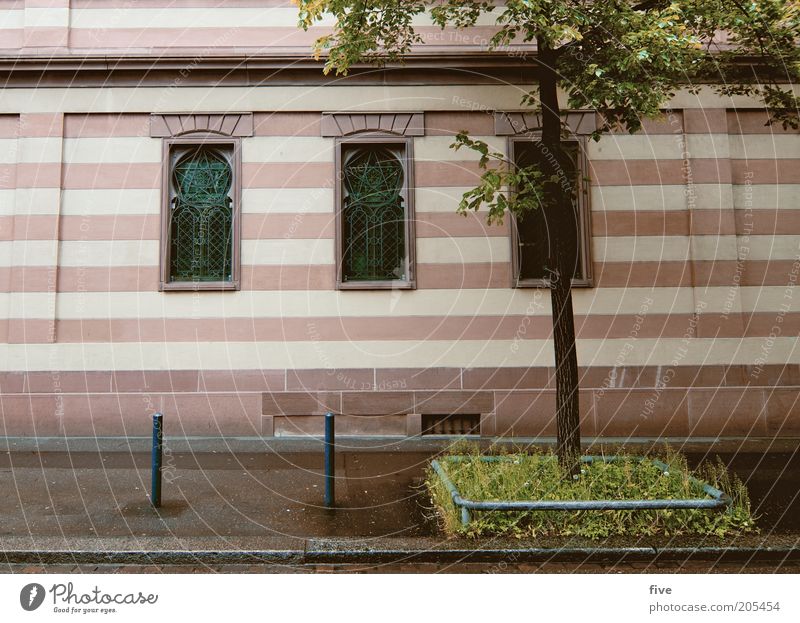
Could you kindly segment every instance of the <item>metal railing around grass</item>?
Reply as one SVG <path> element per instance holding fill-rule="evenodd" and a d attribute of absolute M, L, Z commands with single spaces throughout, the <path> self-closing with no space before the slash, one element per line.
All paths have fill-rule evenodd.
<path fill-rule="evenodd" d="M 477 501 L 463 498 L 438 460 L 432 460 L 431 466 L 450 493 L 453 503 L 461 510 L 461 524 L 467 526 L 471 520 L 470 511 L 558 511 L 643 510 L 686 509 L 723 509 L 731 506 L 732 500 L 728 495 L 712 486 L 689 475 L 689 481 L 703 490 L 709 497 L 703 498 L 681 499 L 575 500 Z M 659 460 L 645 457 L 593 456 L 582 456 L 581 463 L 628 461 L 634 460 L 651 462 L 664 472 L 668 472 L 669 466 Z M 515 457 L 505 456 L 480 456 L 481 462 L 490 462 L 513 461 Z M 458 463 L 472 457 L 452 456 L 442 460 L 447 462 Z"/>

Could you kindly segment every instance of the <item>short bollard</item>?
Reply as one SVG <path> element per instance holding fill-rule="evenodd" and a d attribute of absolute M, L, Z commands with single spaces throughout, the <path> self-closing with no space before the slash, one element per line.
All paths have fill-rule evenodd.
<path fill-rule="evenodd" d="M 161 507 L 162 462 L 163 436 L 163 415 L 157 412 L 153 417 L 152 449 L 151 468 L 152 472 L 151 489 L 151 502 L 155 508 Z"/>
<path fill-rule="evenodd" d="M 326 507 L 330 508 L 334 507 L 335 477 L 335 440 L 334 417 L 333 413 L 328 412 L 325 416 L 325 436 L 324 459 L 325 484 L 324 499 L 324 503 Z"/>

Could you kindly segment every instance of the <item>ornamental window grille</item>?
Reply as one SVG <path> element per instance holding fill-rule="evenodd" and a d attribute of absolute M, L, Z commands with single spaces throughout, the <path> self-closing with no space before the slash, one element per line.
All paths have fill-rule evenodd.
<path fill-rule="evenodd" d="M 590 286 L 591 282 L 589 263 L 589 252 L 590 242 L 587 204 L 582 192 L 583 162 L 578 141 L 564 141 L 562 146 L 566 154 L 566 165 L 559 174 L 573 191 L 572 212 L 570 218 L 560 221 L 568 229 L 558 234 L 565 237 L 570 264 L 574 267 L 572 286 Z M 553 215 L 541 207 L 515 218 L 515 254 L 517 281 L 518 285 L 546 286 L 553 233 Z M 518 140 L 513 143 L 514 161 L 519 168 L 541 166 L 548 155 L 538 140 Z"/>
<path fill-rule="evenodd" d="M 232 193 L 233 175 L 230 149 L 205 146 L 193 146 L 175 151 L 172 162 L 169 225 L 169 277 L 171 282 L 230 282 L 232 278 L 233 234 L 233 204 Z"/>
<path fill-rule="evenodd" d="M 403 166 L 404 154 L 402 146 L 366 144 L 350 146 L 342 151 L 342 282 L 373 282 L 402 281 L 408 279 L 407 237 L 407 209 L 405 195 L 406 174 Z"/>

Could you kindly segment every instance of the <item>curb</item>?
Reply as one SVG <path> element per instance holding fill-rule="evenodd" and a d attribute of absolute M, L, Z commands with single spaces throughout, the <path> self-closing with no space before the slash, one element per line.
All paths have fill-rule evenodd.
<path fill-rule="evenodd" d="M 173 565 L 282 564 L 286 565 L 353 564 L 372 565 L 394 563 L 611 563 L 635 562 L 639 563 L 704 561 L 753 563 L 762 562 L 800 562 L 800 547 L 770 548 L 731 547 L 683 548 L 531 548 L 509 549 L 398 549 L 279 550 L 227 551 L 202 550 L 164 551 L 42 551 L 8 550 L 0 553 L 0 561 L 9 564 L 48 564 Z"/>
<path fill-rule="evenodd" d="M 800 437 L 661 437 L 583 437 L 584 449 L 590 452 L 605 447 L 628 446 L 638 448 L 662 447 L 665 443 L 688 453 L 736 453 L 759 452 L 793 453 L 800 449 Z M 164 444 L 173 452 L 199 453 L 218 452 L 300 453 L 306 452 L 321 453 L 323 440 L 320 436 L 292 437 L 211 437 L 168 435 L 164 437 Z M 103 452 L 150 453 L 151 437 L 26 437 L 0 436 L 0 451 L 17 452 Z M 404 437 L 364 435 L 360 436 L 337 435 L 342 451 L 360 452 L 413 451 L 434 453 L 446 449 L 454 439 L 447 436 Z M 555 445 L 555 437 L 484 437 L 476 440 L 483 446 L 496 445 L 526 446 L 531 445 Z"/>

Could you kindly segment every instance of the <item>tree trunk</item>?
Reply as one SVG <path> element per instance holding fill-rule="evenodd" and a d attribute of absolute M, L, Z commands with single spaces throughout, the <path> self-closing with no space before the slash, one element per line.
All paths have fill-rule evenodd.
<path fill-rule="evenodd" d="M 569 253 L 570 246 L 565 238 L 572 230 L 570 219 L 574 219 L 573 199 L 562 183 L 551 181 L 545 186 L 545 208 L 548 212 L 547 221 L 552 224 L 549 267 L 549 281 L 551 297 L 556 378 L 556 392 L 557 454 L 560 465 L 567 475 L 579 473 L 581 448 L 579 408 L 579 385 L 571 286 L 571 280 L 574 273 L 574 260 Z M 540 76 L 539 88 L 542 111 L 542 144 L 544 149 L 552 153 L 553 158 L 545 158 L 547 174 L 563 179 L 566 159 L 561 147 L 561 121 L 557 93 L 556 53 L 545 43 L 539 42 Z"/>

